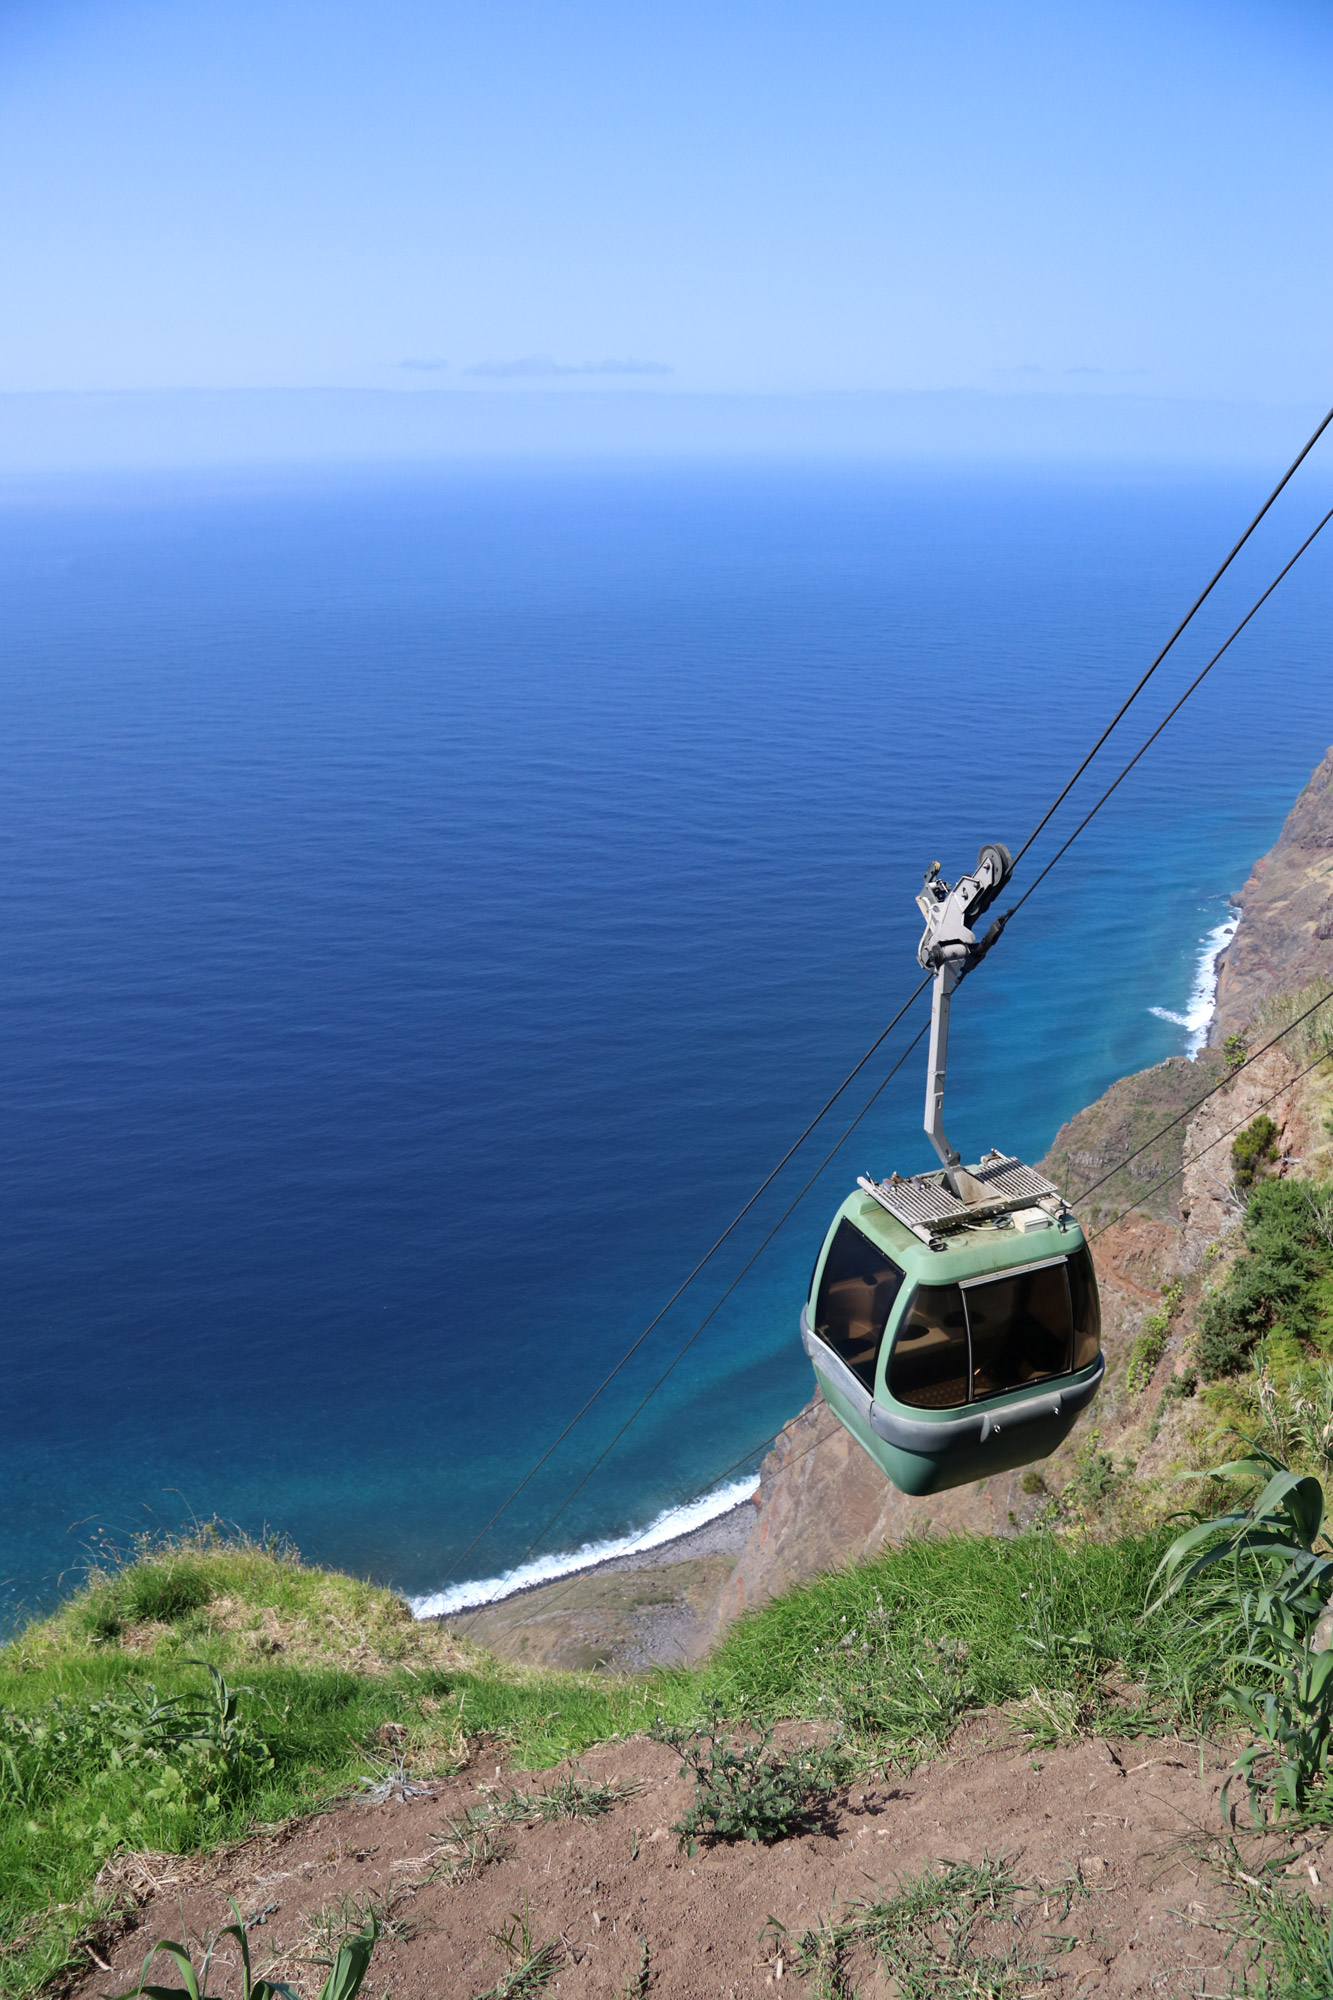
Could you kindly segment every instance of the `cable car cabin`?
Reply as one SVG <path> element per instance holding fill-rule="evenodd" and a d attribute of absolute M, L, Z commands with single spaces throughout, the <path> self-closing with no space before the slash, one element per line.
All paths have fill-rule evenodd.
<path fill-rule="evenodd" d="M 966 1173 L 967 1203 L 956 1198 L 944 1173 L 878 1182 L 862 1179 L 833 1220 L 819 1256 L 800 1323 L 803 1342 L 831 1411 L 897 1487 L 909 1495 L 925 1495 L 1045 1458 L 1061 1443 L 1096 1393 L 1103 1375 L 1098 1294 L 1092 1259 L 1080 1229 L 1053 1185 L 1017 1160 L 992 1154 Z"/>

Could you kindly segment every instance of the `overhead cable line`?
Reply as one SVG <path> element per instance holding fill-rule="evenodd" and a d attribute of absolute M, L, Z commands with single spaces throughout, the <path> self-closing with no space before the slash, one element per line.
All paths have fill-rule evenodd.
<path fill-rule="evenodd" d="M 1133 1152 L 1075 1197 L 1072 1201 L 1080 1203 L 1105 1184 L 1202 1105 L 1314 1013 L 1333 1000 L 1332 990 L 1308 1008 L 1262 1046 L 1233 1067 L 1220 1080 Z"/>
<path fill-rule="evenodd" d="M 967 977 L 1000 937 L 1009 922 L 1051 872 L 1199 686 L 1333 517 L 1332 508 L 1322 518 L 1166 714 L 1015 903 L 995 920 L 977 952 L 959 979 Z"/>
<path fill-rule="evenodd" d="M 612 1438 L 579 1479 L 524 1552 L 516 1567 L 520 1567 L 532 1556 L 578 1494 L 650 1402 L 772 1241 L 866 1115 L 930 1028 L 927 1021 L 918 1032 L 755 1251 L 621 1425 Z"/>
<path fill-rule="evenodd" d="M 1330 409 L 1290 465 L 1264 503 L 1140 679 L 1013 858 L 1015 867 L 1028 851 L 1154 674 L 1330 424 L 1333 420 L 1333 409 Z"/>
<path fill-rule="evenodd" d="M 1260 1111 L 1292 1088 L 1321 1064 L 1330 1059 L 1327 1049 L 1287 1081 L 1255 1105 L 1234 1124 L 1219 1134 L 1197 1153 L 1182 1160 L 1181 1164 L 1142 1193 L 1139 1199 L 1146 1199 L 1201 1160 L 1226 1138 L 1239 1130 Z M 1091 1241 L 1113 1227 L 1132 1211 L 1132 1207 L 1123 1209 L 1085 1239 Z"/>
<path fill-rule="evenodd" d="M 444 1579 L 446 1583 L 575 1428 L 779 1174 L 931 981 L 928 974 L 845 1077 L 783 1156 L 660 1309 L 625 1351 L 561 1432 L 508 1495 L 496 1512 L 454 1561 Z"/>

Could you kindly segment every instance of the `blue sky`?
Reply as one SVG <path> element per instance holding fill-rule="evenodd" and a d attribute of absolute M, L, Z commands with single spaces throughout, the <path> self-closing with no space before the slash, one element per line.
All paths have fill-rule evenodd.
<path fill-rule="evenodd" d="M 965 389 L 1326 402 L 1333 375 L 1333 10 L 1312 0 L 1008 0 L 876 0 L 472 0 L 11 0 L 0 6 L 0 271 L 0 390 L 280 387 L 761 393 Z"/>

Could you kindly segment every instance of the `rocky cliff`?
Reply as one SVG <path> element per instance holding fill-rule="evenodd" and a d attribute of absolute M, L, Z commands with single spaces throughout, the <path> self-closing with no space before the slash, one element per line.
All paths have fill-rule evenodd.
<path fill-rule="evenodd" d="M 1256 864 L 1238 899 L 1243 914 L 1239 930 L 1222 958 L 1210 1044 L 1220 1046 L 1226 1034 L 1245 1030 L 1268 995 L 1298 990 L 1316 979 L 1333 979 L 1333 751 L 1329 750 L 1292 807 L 1276 845 Z"/>

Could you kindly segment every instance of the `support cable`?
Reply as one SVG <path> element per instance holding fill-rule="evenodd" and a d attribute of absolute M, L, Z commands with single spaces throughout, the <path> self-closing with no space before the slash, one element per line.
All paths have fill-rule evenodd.
<path fill-rule="evenodd" d="M 1292 1088 L 1321 1064 L 1330 1059 L 1330 1051 L 1324 1051 L 1286 1082 L 1253 1107 L 1234 1124 L 1219 1134 L 1197 1153 L 1183 1160 L 1180 1165 L 1143 1192 L 1140 1199 L 1146 1199 L 1202 1159 L 1225 1139 L 1251 1121 L 1256 1114 Z M 1125 1208 L 1084 1239 L 1090 1242 L 1113 1227 L 1132 1211 L 1132 1206 Z"/>
<path fill-rule="evenodd" d="M 1117 711 L 1067 783 L 1034 828 L 1014 858 L 1014 866 L 1022 859 L 1144 688 L 1325 431 L 1333 420 L 1333 409 L 1330 409 L 1290 465 L 1257 513 L 1134 688 Z"/>
<path fill-rule="evenodd" d="M 524 1552 L 516 1568 L 528 1561 L 572 1502 L 656 1394 L 782 1228 L 797 1207 L 871 1109 L 889 1083 L 929 1030 L 927 1021 L 911 1041 L 770 1231 L 610 1440 L 572 1488 Z"/>
<path fill-rule="evenodd" d="M 1333 999 L 1332 990 L 1307 1009 L 1261 1047 L 1232 1068 L 1220 1080 L 1133 1152 L 1071 1200 L 1071 1205 L 1083 1202 L 1177 1125 L 1189 1117 L 1205 1102 L 1225 1087 L 1246 1068 L 1270 1050 L 1296 1027 Z"/>
<path fill-rule="evenodd" d="M 1333 517 L 1331 508 L 1322 518 L 1162 719 L 1015 903 L 997 918 L 959 979 L 959 984 L 974 971 L 981 960 L 998 941 L 1007 925 L 1063 857 L 1199 686 Z"/>

